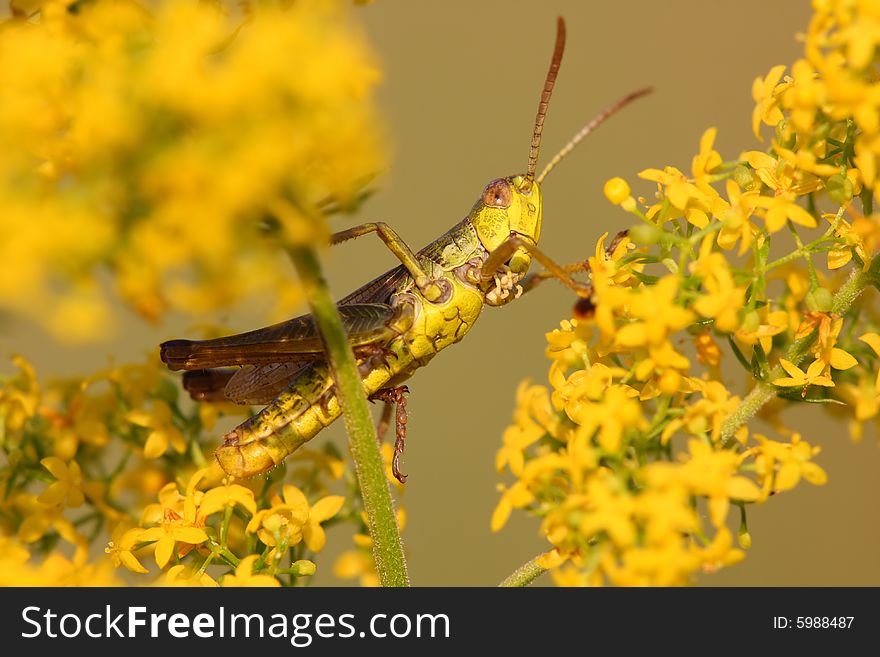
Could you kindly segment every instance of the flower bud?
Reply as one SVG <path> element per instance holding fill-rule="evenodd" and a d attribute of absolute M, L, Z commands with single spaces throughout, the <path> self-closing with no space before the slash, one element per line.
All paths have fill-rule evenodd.
<path fill-rule="evenodd" d="M 632 226 L 628 231 L 628 236 L 633 243 L 639 245 L 652 245 L 657 243 L 661 236 L 661 232 L 657 227 L 643 223 Z"/>
<path fill-rule="evenodd" d="M 607 199 L 614 205 L 620 205 L 631 195 L 631 191 L 627 182 L 623 179 L 619 177 L 615 177 L 608 180 L 604 186 L 604 193 Z"/>
<path fill-rule="evenodd" d="M 852 180 L 848 177 L 838 173 L 829 177 L 825 184 L 826 190 L 830 198 L 839 205 L 846 205 L 852 200 L 853 196 L 854 188 Z"/>
<path fill-rule="evenodd" d="M 830 291 L 825 288 L 820 287 L 808 292 L 805 298 L 805 303 L 809 311 L 818 312 L 831 312 L 833 301 L 833 297 Z"/>

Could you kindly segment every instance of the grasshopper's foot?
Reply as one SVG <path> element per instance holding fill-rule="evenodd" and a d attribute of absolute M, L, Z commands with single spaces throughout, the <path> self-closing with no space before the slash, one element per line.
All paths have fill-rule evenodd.
<path fill-rule="evenodd" d="M 400 387 L 382 389 L 371 395 L 370 400 L 384 401 L 386 405 L 376 433 L 383 436 L 390 422 L 390 411 L 392 405 L 396 405 L 396 437 L 392 462 L 392 473 L 399 482 L 405 483 L 408 476 L 400 472 L 400 457 L 404 452 L 408 418 L 406 406 L 407 401 L 406 396 L 409 392 L 408 386 L 398 386 Z"/>

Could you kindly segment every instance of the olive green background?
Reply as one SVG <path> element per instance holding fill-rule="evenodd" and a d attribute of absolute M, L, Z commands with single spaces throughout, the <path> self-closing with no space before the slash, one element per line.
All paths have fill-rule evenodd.
<path fill-rule="evenodd" d="M 645 167 L 671 164 L 688 171 L 702 132 L 711 125 L 719 129 L 717 147 L 726 159 L 758 146 L 750 129 L 752 80 L 776 64 L 793 62 L 802 50 L 794 35 L 807 27 L 809 2 L 752 0 L 729 2 L 672 1 L 662 2 L 464 1 L 410 2 L 379 1 L 353 11 L 376 49 L 385 76 L 379 96 L 393 150 L 390 169 L 380 181 L 381 191 L 365 205 L 358 221 L 386 220 L 415 248 L 419 248 L 463 217 L 489 179 L 524 171 L 537 101 L 552 49 L 557 14 L 568 20 L 568 46 L 545 127 L 542 164 L 600 109 L 637 86 L 654 85 L 656 93 L 622 112 L 590 138 L 544 183 L 543 249 L 565 263 L 589 257 L 601 232 L 621 230 L 632 222 L 602 196 L 603 181 L 616 174 L 628 179 L 638 194 L 654 192 L 634 174 Z M 488 309 L 464 342 L 442 354 L 411 380 L 409 436 L 404 469 L 410 476 L 403 499 L 409 518 L 404 537 L 414 585 L 493 585 L 547 545 L 538 537 L 538 521 L 515 514 L 500 534 L 489 532 L 489 519 L 498 497 L 494 457 L 514 405 L 514 392 L 521 378 L 546 379 L 545 333 L 569 314 L 574 297 L 552 282 L 503 309 Z M 711 585 L 879 585 L 880 530 L 877 523 L 880 457 L 873 431 L 863 444 L 853 444 L 843 426 L 800 406 L 785 416 L 803 430 L 805 439 L 824 447 L 818 461 L 828 471 L 830 483 L 820 488 L 805 484 L 750 512 L 753 548 L 744 563 L 699 581 Z M 81 372 L 106 363 L 107 353 L 121 361 L 136 357 L 163 339 L 187 335 L 192 318 L 174 318 L 156 329 L 127 316 L 118 340 L 84 349 L 60 348 L 32 325 L 14 324 L 4 343 L 32 358 L 43 374 Z M 397 263 L 375 238 L 365 238 L 325 253 L 326 268 L 333 292 L 339 296 Z M 329 550 L 319 558 L 318 584 L 338 584 L 330 573 L 331 556 L 350 546 L 347 528 L 331 529 Z M 241 330 L 252 328 L 260 318 L 231 315 L 209 318 Z M 315 439 L 345 445 L 343 426 L 339 423 Z M 335 219 L 334 230 L 351 224 Z"/>

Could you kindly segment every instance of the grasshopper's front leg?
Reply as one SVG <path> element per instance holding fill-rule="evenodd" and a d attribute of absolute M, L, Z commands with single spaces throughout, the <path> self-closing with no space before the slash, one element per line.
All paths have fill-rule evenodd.
<path fill-rule="evenodd" d="M 554 277 L 571 289 L 580 297 L 586 298 L 592 295 L 592 287 L 573 278 L 567 267 L 560 265 L 538 248 L 534 241 L 527 237 L 513 231 L 508 238 L 489 254 L 481 269 L 481 278 L 485 281 L 491 280 L 501 268 L 514 254 L 517 250 L 522 249 L 526 251 L 546 268 L 547 272 L 545 277 Z M 578 267 L 575 271 L 582 271 Z M 534 281 L 530 287 L 534 287 Z"/>
<path fill-rule="evenodd" d="M 554 272 L 549 270 L 531 273 L 520 282 L 523 295 L 545 280 L 553 278 L 557 278 Z M 589 260 L 585 260 L 561 266 L 567 274 L 590 272 L 590 267 Z M 623 239 L 628 236 L 628 230 L 622 230 L 617 233 L 605 249 L 606 257 L 610 259 Z"/>
<path fill-rule="evenodd" d="M 407 244 L 390 226 L 383 222 L 376 222 L 362 224 L 346 230 L 335 233 L 331 236 L 331 244 L 335 245 L 348 240 L 372 233 L 376 233 L 389 249 L 400 261 L 413 277 L 416 286 L 428 301 L 435 301 L 442 296 L 443 290 L 437 283 L 430 279 L 420 264 L 416 256 Z"/>

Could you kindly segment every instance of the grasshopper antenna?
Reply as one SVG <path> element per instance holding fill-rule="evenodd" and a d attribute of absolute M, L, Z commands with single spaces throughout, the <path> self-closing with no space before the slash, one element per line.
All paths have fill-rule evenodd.
<path fill-rule="evenodd" d="M 534 181 L 543 128 L 549 103 L 558 73 L 565 47 L 566 33 L 565 20 L 560 16 L 557 20 L 557 32 L 554 50 L 542 93 L 536 118 L 530 147 L 528 165 L 524 187 L 527 191 L 531 186 L 531 182 Z"/>
<path fill-rule="evenodd" d="M 536 180 L 540 184 L 554 167 L 563 159 L 588 135 L 609 118 L 632 102 L 652 92 L 654 88 L 646 87 L 629 94 L 605 109 L 589 122 L 577 133 L 570 140 L 551 160 L 545 167 Z M 540 141 L 540 130 L 536 124 L 536 135 Z M 531 154 L 530 156 L 530 172 L 533 176 Z M 533 138 L 533 150 L 537 153 L 535 142 Z M 539 114 L 542 123 L 544 118 Z"/>

